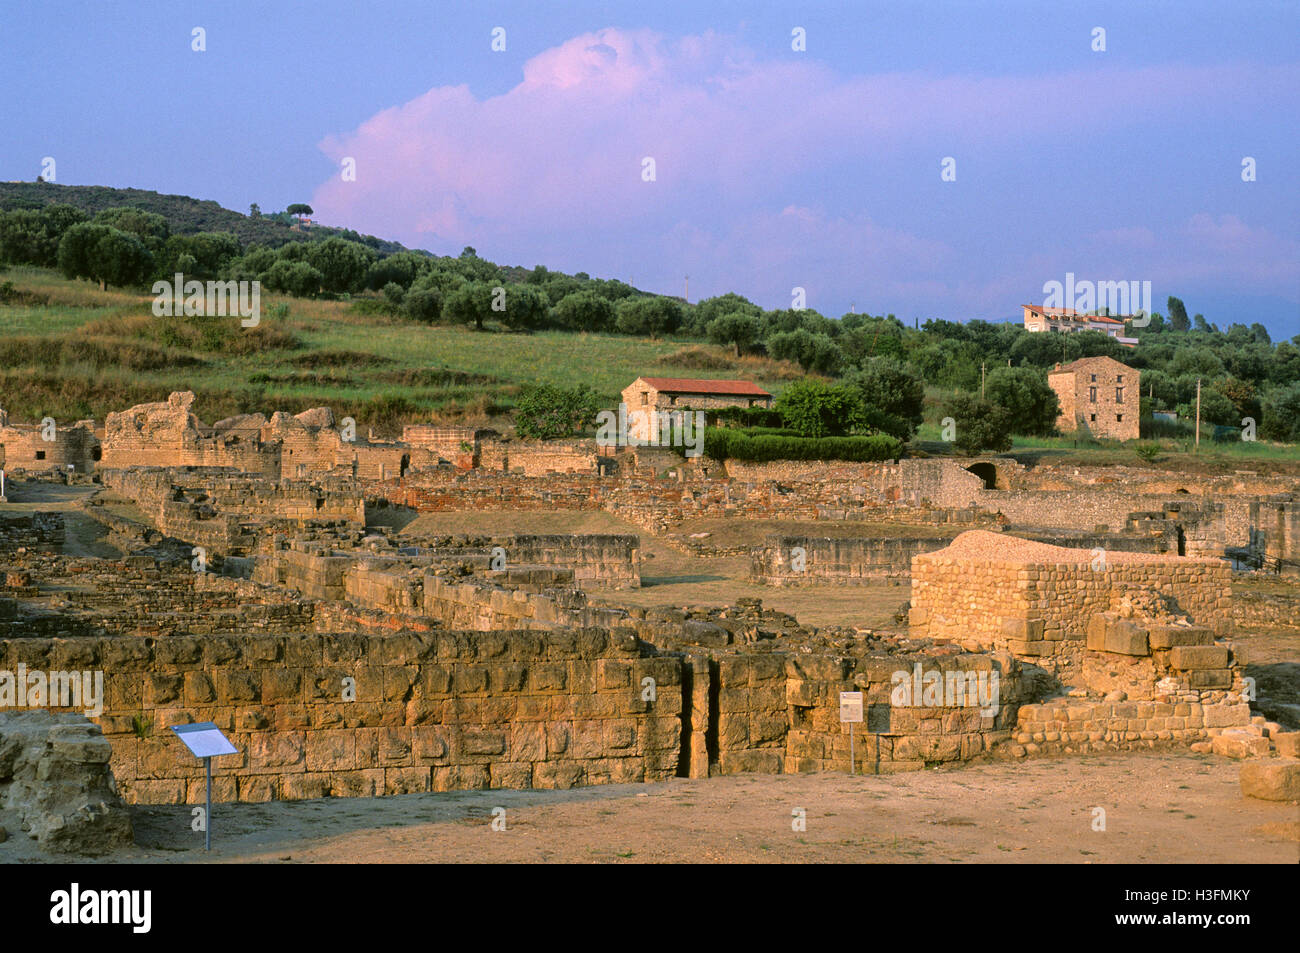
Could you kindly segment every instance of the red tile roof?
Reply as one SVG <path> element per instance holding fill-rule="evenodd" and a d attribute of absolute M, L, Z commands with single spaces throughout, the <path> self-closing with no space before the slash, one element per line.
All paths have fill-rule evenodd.
<path fill-rule="evenodd" d="M 760 397 L 771 397 L 771 394 L 749 381 L 732 380 L 679 379 L 651 377 L 638 378 L 657 391 L 664 393 L 705 394 L 717 394 Z"/>
<path fill-rule="evenodd" d="M 1030 305 L 1023 305 L 1022 307 L 1049 318 L 1071 318 L 1083 321 L 1113 324 L 1122 324 L 1125 322 L 1106 316 L 1082 314 L 1073 309 L 1041 307 Z"/>
<path fill-rule="evenodd" d="M 1100 362 L 1114 364 L 1133 372 L 1139 372 L 1136 368 L 1130 367 L 1106 355 L 1099 355 L 1091 357 L 1077 359 L 1054 369 L 1049 374 L 1054 375 L 1060 373 L 1072 373 L 1094 365 Z"/>

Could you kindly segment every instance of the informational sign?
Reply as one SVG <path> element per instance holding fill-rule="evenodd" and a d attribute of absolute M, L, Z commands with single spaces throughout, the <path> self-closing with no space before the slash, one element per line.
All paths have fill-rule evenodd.
<path fill-rule="evenodd" d="M 864 697 L 862 692 L 840 692 L 839 696 L 840 708 L 840 722 L 845 723 L 861 723 L 864 719 Z"/>
<path fill-rule="evenodd" d="M 184 725 L 171 726 L 171 730 L 180 738 L 193 755 L 204 761 L 206 782 L 204 815 L 205 850 L 210 850 L 212 825 L 211 794 L 211 757 L 238 753 L 237 749 L 222 733 L 215 723 L 206 722 Z"/>
<path fill-rule="evenodd" d="M 849 724 L 850 742 L 850 774 L 856 774 L 855 732 L 856 724 L 864 721 L 864 713 L 863 692 L 839 692 L 840 708 L 840 722 Z"/>
<path fill-rule="evenodd" d="M 179 736 L 182 741 L 196 757 L 203 758 L 238 753 L 237 750 L 213 722 L 173 726 L 171 730 Z"/>

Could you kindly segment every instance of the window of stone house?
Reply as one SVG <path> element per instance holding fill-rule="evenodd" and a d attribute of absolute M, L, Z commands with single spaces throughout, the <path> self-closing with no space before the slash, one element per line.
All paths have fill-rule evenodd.
<path fill-rule="evenodd" d="M 1116 380 L 1117 383 L 1122 383 L 1123 381 L 1123 374 L 1118 374 Z"/>
<path fill-rule="evenodd" d="M 1117 414 L 1116 417 L 1117 422 L 1122 422 L 1123 420 L 1123 415 L 1121 414 Z"/>
<path fill-rule="evenodd" d="M 670 406 L 675 406 L 677 402 L 677 396 L 669 396 L 669 402 Z"/>
<path fill-rule="evenodd" d="M 641 395 L 643 405 L 648 405 L 649 401 L 649 392 L 642 392 Z"/>
<path fill-rule="evenodd" d="M 1090 415 L 1090 422 L 1095 422 L 1096 420 L 1096 414 L 1094 413 Z"/>
<path fill-rule="evenodd" d="M 1092 382 L 1096 382 L 1097 378 L 1096 374 L 1092 374 L 1091 376 L 1090 374 L 1090 381 Z"/>
<path fill-rule="evenodd" d="M 1089 402 L 1093 403 L 1097 403 L 1097 389 L 1095 386 L 1089 388 Z"/>
<path fill-rule="evenodd" d="M 1116 403 L 1122 403 L 1123 399 L 1124 389 L 1121 387 L 1116 387 Z"/>
<path fill-rule="evenodd" d="M 46 457 L 46 451 L 35 451 L 35 459 L 40 460 L 44 460 Z"/>

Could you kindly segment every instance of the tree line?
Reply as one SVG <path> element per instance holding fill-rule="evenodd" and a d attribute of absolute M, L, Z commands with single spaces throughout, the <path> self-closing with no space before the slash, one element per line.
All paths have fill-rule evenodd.
<path fill-rule="evenodd" d="M 91 216 L 68 204 L 0 212 L 0 262 L 48 267 L 109 286 L 142 286 L 183 272 L 187 279 L 257 280 L 270 290 L 300 297 L 364 296 L 358 304 L 427 324 L 460 324 L 482 330 L 498 326 L 517 331 L 561 330 L 708 341 L 729 348 L 737 357 L 752 353 L 789 361 L 861 398 L 862 407 L 843 418 L 859 431 L 911 438 L 920 422 L 924 385 L 968 395 L 983 391 L 983 403 L 1006 410 L 1014 433 L 1052 435 L 1059 409 L 1045 377 L 1055 364 L 1103 354 L 1141 370 L 1142 416 L 1165 410 L 1192 417 L 1199 379 L 1202 421 L 1235 428 L 1245 418 L 1256 420 L 1260 438 L 1300 442 L 1300 335 L 1275 344 L 1262 324 L 1233 324 L 1223 331 L 1199 314 L 1189 319 L 1181 299 L 1169 297 L 1166 316 L 1154 313 L 1145 327 L 1125 326 L 1140 343 L 1134 350 L 1099 332 L 1030 333 L 1017 323 L 918 321 L 910 328 L 896 317 L 851 313 L 832 319 L 810 308 L 766 310 L 738 294 L 728 293 L 691 304 L 677 298 L 645 293 L 617 279 L 496 265 L 468 246 L 456 258 L 406 250 L 392 253 L 337 235 L 272 247 L 255 242 L 243 244 L 233 232 L 175 233 L 165 216 L 136 207 L 106 208 Z M 310 207 L 298 204 L 277 215 L 310 214 Z M 970 415 L 980 408 L 961 406 L 949 409 Z"/>

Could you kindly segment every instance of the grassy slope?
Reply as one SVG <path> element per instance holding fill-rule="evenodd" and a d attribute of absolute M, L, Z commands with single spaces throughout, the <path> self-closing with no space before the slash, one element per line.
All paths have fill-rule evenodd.
<path fill-rule="evenodd" d="M 612 405 L 622 389 L 639 375 L 749 378 L 773 391 L 800 374 L 794 365 L 759 358 L 731 359 L 725 350 L 676 339 L 653 341 L 622 336 L 550 332 L 527 334 L 427 326 L 397 318 L 357 314 L 348 303 L 263 296 L 261 326 L 244 332 L 235 318 L 155 318 L 150 311 L 151 296 L 115 289 L 103 293 L 86 281 L 69 281 L 50 271 L 28 268 L 0 269 L 0 278 L 48 303 L 0 306 L 0 404 L 16 419 L 102 417 L 137 402 L 165 399 L 171 390 L 190 389 L 200 396 L 195 410 L 208 422 L 239 412 L 298 411 L 323 404 L 356 418 L 360 426 L 392 432 L 404 422 L 435 419 L 490 423 L 511 405 L 521 384 L 547 382 L 568 386 L 586 383 Z M 288 307 L 288 317 L 278 319 L 273 313 L 280 304 Z"/>

